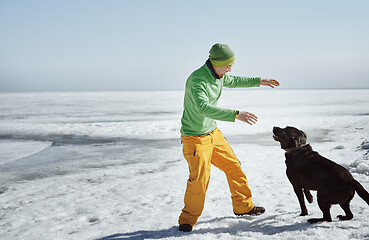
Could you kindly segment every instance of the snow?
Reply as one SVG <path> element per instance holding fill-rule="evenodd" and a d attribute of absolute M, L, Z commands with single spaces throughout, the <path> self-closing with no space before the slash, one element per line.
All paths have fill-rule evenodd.
<path fill-rule="evenodd" d="M 34 154 L 43 150 L 51 145 L 51 142 L 28 141 L 24 141 L 0 140 L 0 151 L 2 156 L 0 160 L 0 164 L 3 164 L 9 162 Z M 15 152 L 14 149 L 18 149 Z"/>
<path fill-rule="evenodd" d="M 252 127 L 240 122 L 230 123 L 218 122 L 218 127 L 226 137 L 240 160 L 253 194 L 254 204 L 266 207 L 266 214 L 256 217 L 237 217 L 233 215 L 229 190 L 225 175 L 213 165 L 203 214 L 191 233 L 182 233 L 177 230 L 178 217 L 183 206 L 183 198 L 188 176 L 188 166 L 182 155 L 179 131 L 183 92 L 102 92 L 80 93 L 32 93 L 0 94 L 0 229 L 0 239 L 187 239 L 369 239 L 369 206 L 356 194 L 351 203 L 354 220 L 340 221 L 333 217 L 344 212 L 335 204 L 331 210 L 333 223 L 307 224 L 307 219 L 322 216 L 313 191 L 314 203 L 306 205 L 310 214 L 301 218 L 298 201 L 285 174 L 284 152 L 272 138 L 272 127 L 291 125 L 304 130 L 312 147 L 322 155 L 346 167 L 365 188 L 369 191 L 369 163 L 368 159 L 369 125 L 369 90 L 237 90 L 223 91 L 220 106 L 249 111 L 259 116 L 259 122 Z"/>

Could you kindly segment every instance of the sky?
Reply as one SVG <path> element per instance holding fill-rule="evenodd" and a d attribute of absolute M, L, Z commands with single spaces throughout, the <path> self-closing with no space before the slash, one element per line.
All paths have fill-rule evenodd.
<path fill-rule="evenodd" d="M 187 77 L 195 70 L 203 65 L 209 56 L 208 51 L 214 43 L 227 43 L 235 53 L 236 61 L 230 74 L 249 77 L 275 78 L 280 82 L 281 88 L 290 89 L 331 88 L 369 88 L 369 0 L 352 0 L 348 1 L 334 0 L 289 1 L 285 0 L 272 1 L 226 0 L 136 0 L 132 1 L 120 0 L 0 0 L 0 92 L 65 91 L 175 90 L 183 90 Z"/>

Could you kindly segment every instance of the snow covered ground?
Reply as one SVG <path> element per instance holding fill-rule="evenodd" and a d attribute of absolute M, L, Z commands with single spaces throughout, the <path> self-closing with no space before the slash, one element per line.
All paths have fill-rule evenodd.
<path fill-rule="evenodd" d="M 271 90 L 224 90 L 220 106 L 249 111 L 259 116 L 259 122 L 252 127 L 240 122 L 232 123 L 218 122 L 219 128 L 227 138 L 240 160 L 249 181 L 255 204 L 263 206 L 268 210 L 264 215 L 256 217 L 237 217 L 233 215 L 229 191 L 224 174 L 214 166 L 203 213 L 191 233 L 180 233 L 177 229 L 177 220 L 183 205 L 183 197 L 188 176 L 187 164 L 182 156 L 179 132 L 183 92 L 121 92 L 0 94 L 0 239 L 102 239 L 106 240 L 138 239 L 369 239 L 369 206 L 356 194 L 350 205 L 355 219 L 345 222 L 335 219 L 330 223 L 309 224 L 306 219 L 322 215 L 316 202 L 308 204 L 309 216 L 301 217 L 298 201 L 285 174 L 284 153 L 272 138 L 272 126 L 295 126 L 305 131 L 314 150 L 346 167 L 365 188 L 369 191 L 369 90 Z M 331 208 L 332 217 L 344 213 L 338 205 Z"/>

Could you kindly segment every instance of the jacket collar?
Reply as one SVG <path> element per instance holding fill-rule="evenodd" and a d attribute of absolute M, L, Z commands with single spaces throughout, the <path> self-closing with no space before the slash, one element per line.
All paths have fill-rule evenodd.
<path fill-rule="evenodd" d="M 206 62 L 206 64 L 212 75 L 215 79 L 220 79 L 220 77 L 216 74 L 212 65 L 210 61 L 210 60 L 209 58 Z"/>

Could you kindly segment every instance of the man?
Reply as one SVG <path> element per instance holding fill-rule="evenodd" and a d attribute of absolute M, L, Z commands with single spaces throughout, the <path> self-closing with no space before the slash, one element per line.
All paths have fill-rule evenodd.
<path fill-rule="evenodd" d="M 217 44 L 213 45 L 209 52 L 209 58 L 203 66 L 191 74 L 187 80 L 184 101 L 184 108 L 181 123 L 181 138 L 183 145 L 183 154 L 189 165 L 189 177 L 185 194 L 184 201 L 185 205 L 179 218 L 179 231 L 188 232 L 192 230 L 202 212 L 204 206 L 205 196 L 209 181 L 211 165 L 212 164 L 225 172 L 230 190 L 232 200 L 233 210 L 236 215 L 259 215 L 265 212 L 265 208 L 254 206 L 251 193 L 246 177 L 241 168 L 240 163 L 233 151 L 217 127 L 216 120 L 227 121 L 233 122 L 237 119 L 251 125 L 257 122 L 257 117 L 253 114 L 248 112 L 229 109 L 225 109 L 217 107 L 217 103 L 222 91 L 223 86 L 231 88 L 242 87 L 258 87 L 261 85 L 269 86 L 273 88 L 279 85 L 278 81 L 272 79 L 250 78 L 226 75 L 230 71 L 235 60 L 234 52 L 225 44 Z"/>

